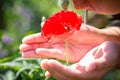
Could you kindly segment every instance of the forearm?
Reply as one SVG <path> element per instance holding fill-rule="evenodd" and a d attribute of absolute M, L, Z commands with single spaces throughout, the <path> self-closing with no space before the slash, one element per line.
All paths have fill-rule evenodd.
<path fill-rule="evenodd" d="M 117 43 L 120 44 L 120 27 L 110 27 L 109 28 L 101 29 L 100 32 L 100 34 L 104 37 L 102 38 L 106 38 L 103 40 L 108 41 L 112 41 Z"/>

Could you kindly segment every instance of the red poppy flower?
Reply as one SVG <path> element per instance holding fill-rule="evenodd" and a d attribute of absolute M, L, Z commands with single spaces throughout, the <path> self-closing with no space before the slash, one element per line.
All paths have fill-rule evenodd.
<path fill-rule="evenodd" d="M 79 30 L 82 22 L 82 17 L 81 16 L 76 14 L 75 12 L 68 10 L 63 10 L 59 12 L 54 14 L 54 15 L 47 19 L 44 24 L 42 28 L 42 36 L 45 38 L 49 39 L 53 36 L 57 35 L 61 35 L 67 32 L 69 32 L 73 30 L 73 29 L 78 30 Z"/>

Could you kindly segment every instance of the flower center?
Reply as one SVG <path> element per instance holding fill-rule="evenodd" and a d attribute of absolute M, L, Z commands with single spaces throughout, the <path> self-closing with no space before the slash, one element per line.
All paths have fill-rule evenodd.
<path fill-rule="evenodd" d="M 64 27 L 67 31 L 71 31 L 71 26 L 66 24 L 64 24 Z"/>
<path fill-rule="evenodd" d="M 65 26 L 64 28 L 69 31 L 72 29 L 68 26 Z"/>

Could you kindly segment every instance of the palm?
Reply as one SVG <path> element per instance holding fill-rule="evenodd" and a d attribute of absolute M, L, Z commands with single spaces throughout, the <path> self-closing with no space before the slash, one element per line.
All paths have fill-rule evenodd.
<path fill-rule="evenodd" d="M 68 40 L 68 45 L 69 49 L 68 47 L 69 51 L 69 61 L 72 62 L 76 62 L 80 60 L 87 52 L 95 46 L 98 45 L 93 43 L 91 45 L 91 41 L 90 43 L 86 42 L 87 43 L 83 42 L 85 43 L 81 42 L 81 43 L 75 38 L 68 39 L 70 38 L 68 38 L 67 42 Z M 56 42 L 56 40 L 54 43 L 54 41 L 50 43 L 50 47 L 53 49 L 56 49 L 62 52 L 60 53 L 62 54 L 60 58 L 58 59 L 65 60 L 66 52 L 66 47 L 65 49 L 66 42 L 65 41 L 60 39 L 60 40 Z M 59 58 L 57 56 L 54 58 Z"/>
<path fill-rule="evenodd" d="M 23 39 L 23 43 L 20 48 L 23 53 L 24 51 L 24 57 L 30 57 L 34 58 L 32 57 L 47 58 L 56 58 L 61 60 L 65 60 L 65 55 L 66 51 L 65 47 L 66 43 L 65 42 L 65 38 L 57 37 L 49 42 L 45 40 L 42 38 L 40 33 L 36 34 L 35 34 L 28 37 L 26 37 Z M 84 29 L 80 29 L 82 30 L 76 32 L 72 35 L 68 37 L 67 36 L 69 51 L 69 61 L 72 62 L 76 62 L 80 60 L 88 51 L 97 45 L 101 43 L 100 39 L 98 39 L 99 37 L 99 35 L 95 34 L 93 36 L 93 32 L 89 30 Z M 30 54 L 26 54 L 26 52 L 28 53 Z M 37 56 L 36 54 L 37 52 Z"/>

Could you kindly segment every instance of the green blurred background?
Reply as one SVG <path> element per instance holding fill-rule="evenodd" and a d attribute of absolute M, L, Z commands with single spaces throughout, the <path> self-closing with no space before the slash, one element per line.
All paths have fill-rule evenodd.
<path fill-rule="evenodd" d="M 45 77 L 44 73 L 46 72 L 39 66 L 41 61 L 41 59 L 25 59 L 21 57 L 21 53 L 19 50 L 19 46 L 21 43 L 23 37 L 31 34 L 38 33 L 39 33 L 41 29 L 40 25 L 42 17 L 44 16 L 47 18 L 53 14 L 58 11 L 60 11 L 60 9 L 58 6 L 58 1 L 56 0 L 1 0 L 0 3 L 0 80 L 55 80 L 55 79 L 51 77 L 49 78 Z M 108 16 L 104 16 L 98 15 L 94 13 L 90 13 L 89 18 L 90 16 L 89 23 L 100 28 L 103 28 L 108 22 Z M 108 75 L 107 74 L 103 80 L 120 80 L 120 74 L 117 70 L 113 70 L 115 71 L 111 71 Z M 79 14 L 83 16 L 83 11 L 77 10 L 73 7 L 72 3 L 70 1 L 69 9 L 76 11 Z M 97 15 L 97 19 L 96 17 Z M 102 26 L 101 24 L 102 22 Z M 96 21 L 98 22 L 95 22 Z"/>

